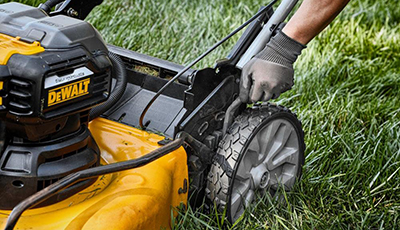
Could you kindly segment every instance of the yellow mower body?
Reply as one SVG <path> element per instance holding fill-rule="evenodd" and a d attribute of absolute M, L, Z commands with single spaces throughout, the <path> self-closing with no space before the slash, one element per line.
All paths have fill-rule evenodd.
<path fill-rule="evenodd" d="M 61 202 L 45 207 L 28 210 L 24 213 L 14 229 L 33 229 L 37 230 L 46 229 L 63 229 L 67 230 L 84 229 L 90 230 L 101 229 L 170 229 L 172 219 L 177 213 L 177 209 L 182 205 L 187 206 L 188 172 L 185 150 L 181 147 L 167 155 L 145 166 L 99 177 L 94 184 L 73 196 Z M 109 164 L 138 158 L 161 146 L 157 142 L 165 137 L 150 133 L 99 117 L 90 123 L 89 128 L 101 151 L 101 164 Z M 4 229 L 10 211 L 0 210 L 0 229 Z"/>

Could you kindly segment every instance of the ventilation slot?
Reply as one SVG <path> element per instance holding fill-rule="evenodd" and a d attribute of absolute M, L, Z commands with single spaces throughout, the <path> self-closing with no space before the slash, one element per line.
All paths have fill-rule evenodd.
<path fill-rule="evenodd" d="M 108 77 L 108 73 L 103 73 L 93 77 L 93 91 L 92 91 L 94 96 L 101 95 L 104 91 L 108 91 L 107 84 L 108 86 L 108 80 L 107 82 Z"/>
<path fill-rule="evenodd" d="M 57 69 L 62 68 L 66 66 L 72 66 L 84 63 L 86 58 L 86 56 L 85 55 L 81 55 L 77 57 L 76 57 L 66 60 L 61 60 L 63 61 L 50 63 L 47 65 L 52 69 L 56 70 Z"/>
<path fill-rule="evenodd" d="M 31 102 L 32 96 L 31 92 L 32 90 L 32 84 L 28 81 L 27 81 L 14 78 L 10 80 L 10 100 L 9 104 L 10 112 L 11 113 L 18 115 L 28 115 L 32 114 L 32 109 L 31 105 L 32 101 Z"/>

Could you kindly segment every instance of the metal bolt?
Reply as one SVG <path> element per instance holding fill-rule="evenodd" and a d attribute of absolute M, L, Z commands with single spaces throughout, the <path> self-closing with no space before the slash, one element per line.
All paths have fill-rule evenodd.
<path fill-rule="evenodd" d="M 266 186 L 267 185 L 268 185 L 270 179 L 270 175 L 268 171 L 266 171 L 262 176 L 261 178 L 260 185 L 261 188 L 265 188 Z"/>
<path fill-rule="evenodd" d="M 67 11 L 67 15 L 73 17 L 78 17 L 79 13 L 75 10 L 72 8 L 71 8 Z"/>

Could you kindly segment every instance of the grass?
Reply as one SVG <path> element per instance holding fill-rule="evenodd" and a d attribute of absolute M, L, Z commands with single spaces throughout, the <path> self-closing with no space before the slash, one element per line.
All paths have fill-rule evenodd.
<path fill-rule="evenodd" d="M 330 26 L 309 44 L 296 64 L 296 81 L 294 89 L 284 94 L 275 102 L 289 107 L 298 114 L 303 123 L 307 148 L 302 180 L 295 186 L 294 190 L 284 195 L 287 202 L 278 202 L 266 198 L 257 202 L 235 226 L 221 222 L 221 214 L 205 214 L 190 209 L 186 212 L 181 212 L 176 222 L 176 229 L 314 229 L 394 229 L 400 226 L 400 74 L 400 3 L 396 0 L 381 1 L 365 0 L 353 0 Z M 89 15 L 88 19 L 101 33 L 107 42 L 116 45 L 182 64 L 189 62 L 252 15 L 260 7 L 261 1 L 222 0 L 218 1 L 201 0 L 195 1 L 162 0 L 106 1 Z M 232 40 L 200 63 L 197 67 L 212 66 L 216 59 L 223 58 L 234 44 Z M 39 1 L 28 0 L 24 2 L 37 6 Z"/>

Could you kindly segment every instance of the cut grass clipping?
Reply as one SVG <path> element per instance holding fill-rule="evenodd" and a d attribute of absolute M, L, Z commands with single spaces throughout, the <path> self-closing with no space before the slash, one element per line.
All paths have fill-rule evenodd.
<path fill-rule="evenodd" d="M 298 114 L 304 126 L 307 149 L 302 179 L 291 192 L 284 193 L 285 202 L 277 202 L 267 197 L 253 205 L 238 222 L 232 225 L 223 220 L 224 214 L 212 213 L 207 215 L 189 208 L 186 212 L 182 211 L 174 221 L 176 229 L 361 229 L 394 229 L 400 227 L 400 92 L 400 3 L 396 0 L 381 1 L 365 0 L 353 0 L 330 26 L 309 44 L 295 65 L 296 72 L 295 87 L 274 102 L 289 107 Z M 108 43 L 182 64 L 187 63 L 254 14 L 264 2 L 252 0 L 223 0 L 215 1 L 205 0 L 191 1 L 173 0 L 165 1 L 157 0 L 115 1 L 107 0 L 89 15 L 88 19 L 100 32 Z M 238 37 L 230 41 L 199 64 L 197 68 L 212 66 L 217 60 L 226 56 Z M 37 6 L 40 1 L 22 1 Z"/>

